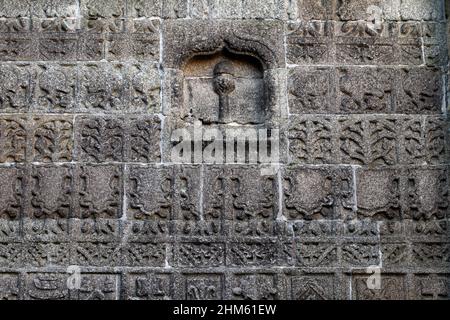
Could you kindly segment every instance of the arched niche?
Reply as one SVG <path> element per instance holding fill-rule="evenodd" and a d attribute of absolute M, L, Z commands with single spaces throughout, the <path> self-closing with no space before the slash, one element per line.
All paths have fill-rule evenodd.
<path fill-rule="evenodd" d="M 164 22 L 163 28 L 163 67 L 165 71 L 163 113 L 168 115 L 167 127 L 168 132 L 186 124 L 190 124 L 195 120 L 200 120 L 206 125 L 225 125 L 229 124 L 279 127 L 287 113 L 287 102 L 285 98 L 286 82 L 283 35 L 283 24 L 278 21 L 190 21 L 177 19 Z M 221 95 L 214 87 L 214 78 L 220 74 L 220 62 L 231 63 L 231 71 L 222 72 L 222 78 L 233 78 L 235 88 L 228 93 L 228 97 Z M 220 114 L 221 99 L 228 100 L 229 110 L 223 110 L 222 118 Z M 221 69 L 230 69 L 226 65 Z"/>
<path fill-rule="evenodd" d="M 232 53 L 225 48 L 217 53 L 196 55 L 185 62 L 182 68 L 183 76 L 183 101 L 193 118 L 200 121 L 204 124 L 260 124 L 264 122 L 267 114 L 267 103 L 263 64 L 256 58 L 249 55 Z"/>

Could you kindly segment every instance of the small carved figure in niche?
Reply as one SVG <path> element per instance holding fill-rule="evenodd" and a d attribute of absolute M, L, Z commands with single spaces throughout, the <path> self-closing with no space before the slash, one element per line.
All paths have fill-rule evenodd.
<path fill-rule="evenodd" d="M 255 58 L 249 56 L 234 54 L 225 50 L 214 54 L 194 56 L 184 67 L 183 72 L 184 79 L 183 92 L 183 116 L 188 118 L 188 114 L 205 124 L 263 124 L 266 118 L 266 108 L 264 71 L 260 62 Z"/>
<path fill-rule="evenodd" d="M 235 90 L 236 86 L 234 76 L 234 71 L 233 66 L 230 62 L 226 61 L 222 61 L 215 66 L 214 71 L 214 90 L 219 96 L 219 122 L 224 123 L 224 114 L 228 114 L 229 106 L 229 94 Z"/>

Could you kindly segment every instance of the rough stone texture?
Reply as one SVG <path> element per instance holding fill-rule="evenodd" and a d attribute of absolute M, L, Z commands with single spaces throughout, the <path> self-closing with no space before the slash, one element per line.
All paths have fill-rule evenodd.
<path fill-rule="evenodd" d="M 449 57 L 450 27 L 447 22 L 450 8 L 443 0 L 189 0 L 0 0 L 0 299 L 195 299 L 450 299 L 450 194 Z M 249 128 L 280 130 L 279 158 L 268 166 L 265 160 L 249 164 L 252 154 L 237 163 L 213 164 L 193 156 L 193 163 L 183 164 L 171 159 L 173 129 L 195 129 L 200 123 L 204 131 L 245 136 Z M 81 280 L 77 288 L 66 285 L 73 279 L 73 266 L 81 268 Z M 381 287 L 369 288 L 368 279 L 375 270 L 380 272 Z"/>

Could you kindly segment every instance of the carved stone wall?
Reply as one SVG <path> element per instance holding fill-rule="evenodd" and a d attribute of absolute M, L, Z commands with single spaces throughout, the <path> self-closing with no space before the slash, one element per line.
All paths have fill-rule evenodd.
<path fill-rule="evenodd" d="M 448 29 L 445 0 L 0 0 L 0 299 L 446 299 L 450 298 L 449 110 Z M 194 155 L 188 164 L 173 160 L 174 131 L 199 128 L 225 134 L 253 129 L 279 132 L 279 153 L 276 161 L 250 163 L 251 156 L 235 163 L 210 163 Z M 380 273 L 381 286 L 370 287 L 368 277 Z"/>

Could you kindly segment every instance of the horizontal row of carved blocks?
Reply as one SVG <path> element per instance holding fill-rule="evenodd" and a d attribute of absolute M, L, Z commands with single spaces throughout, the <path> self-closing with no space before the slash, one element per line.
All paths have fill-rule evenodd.
<path fill-rule="evenodd" d="M 396 220 L 407 219 L 423 220 L 444 219 L 449 215 L 449 172 L 447 167 L 384 169 L 358 169 L 354 172 L 351 167 L 323 167 L 283 166 L 280 172 L 261 175 L 263 167 L 244 165 L 213 166 L 159 165 L 119 165 L 65 164 L 61 165 L 20 165 L 0 167 L 0 175 L 2 182 L 0 189 L 0 217 L 15 220 L 21 217 L 36 218 L 106 218 L 117 219 L 126 215 L 129 219 L 157 221 L 186 220 L 195 225 L 199 220 L 208 224 L 223 220 L 235 220 L 247 228 L 271 229 L 270 223 L 283 216 L 290 220 L 352 218 L 392 219 Z M 222 226 L 216 225 L 214 230 Z"/>
<path fill-rule="evenodd" d="M 450 280 L 449 274 L 417 273 L 382 273 L 381 290 L 370 290 L 367 286 L 368 275 L 363 272 L 345 273 L 304 273 L 297 271 L 257 271 L 253 270 L 236 272 L 231 271 L 224 273 L 220 271 L 204 273 L 196 272 L 187 273 L 156 269 L 149 271 L 110 272 L 93 271 L 81 273 L 81 289 L 68 290 L 67 284 L 71 274 L 60 272 L 31 272 L 22 274 L 16 273 L 0 273 L 0 297 L 4 299 L 73 299 L 88 300 L 92 299 L 113 300 L 118 299 L 145 300 L 183 299 L 190 300 L 213 300 L 220 299 L 253 300 L 321 300 L 342 299 L 385 300 L 406 299 L 444 299 L 449 297 L 448 287 Z M 347 284 L 351 283 L 352 291 Z"/>
<path fill-rule="evenodd" d="M 324 115 L 291 115 L 287 123 L 282 125 L 279 132 L 280 163 L 321 164 L 348 164 L 377 166 L 410 165 L 445 165 L 449 142 L 446 138 L 448 124 L 444 117 L 433 116 L 381 115 L 342 115 L 338 116 Z M 70 162 L 74 161 L 98 163 L 105 162 L 129 162 L 150 163 L 172 163 L 172 149 L 171 134 L 174 127 L 170 119 L 164 121 L 159 115 L 149 116 L 134 116 L 42 115 L 27 115 L 0 115 L 0 142 L 3 147 L 0 151 L 0 163 L 51 162 Z M 174 129 L 189 128 L 187 123 L 182 123 Z M 188 132 L 192 134 L 191 126 Z"/>

